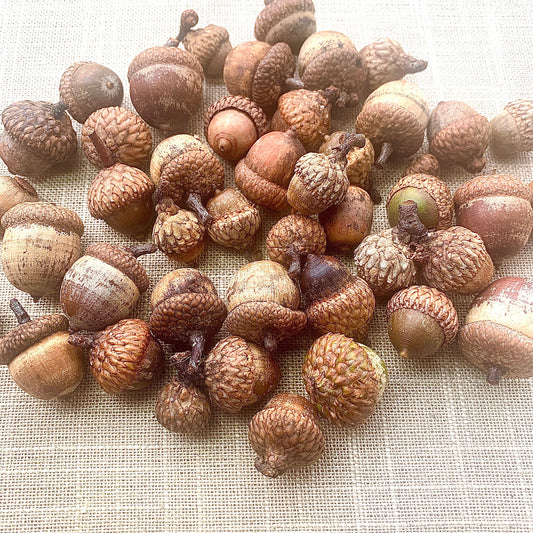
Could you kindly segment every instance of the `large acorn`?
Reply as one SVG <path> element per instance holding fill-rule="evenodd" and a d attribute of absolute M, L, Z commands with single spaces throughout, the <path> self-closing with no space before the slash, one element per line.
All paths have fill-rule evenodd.
<path fill-rule="evenodd" d="M 493 152 L 498 156 L 507 156 L 526 151 L 533 151 L 533 100 L 529 100 L 519 99 L 507 104 L 502 112 L 491 120 L 490 125 L 490 146 Z"/>

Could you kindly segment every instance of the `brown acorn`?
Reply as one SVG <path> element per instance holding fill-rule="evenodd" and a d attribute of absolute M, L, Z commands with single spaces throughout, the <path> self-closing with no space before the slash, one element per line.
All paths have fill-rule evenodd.
<path fill-rule="evenodd" d="M 367 283 L 363 279 L 353 276 L 347 268 L 336 258 L 329 256 L 318 256 L 310 254 L 307 259 L 300 278 L 300 287 L 306 303 L 306 314 L 309 325 L 321 334 L 328 332 L 340 333 L 358 340 L 366 337 L 375 307 L 375 299 L 372 291 Z"/>
<path fill-rule="evenodd" d="M 316 31 L 316 20 L 314 15 L 315 9 L 312 0 L 265 0 L 265 6 L 256 19 L 254 30 L 255 38 L 259 41 L 263 41 L 271 45 L 281 42 L 287 43 L 291 48 L 293 54 L 297 55 L 304 41 L 312 34 Z"/>
<path fill-rule="evenodd" d="M 306 152 L 305 148 L 298 140 L 294 132 L 291 128 L 286 133 L 276 131 L 268 133 L 257 140 L 251 148 L 245 158 L 238 162 L 235 168 L 235 183 L 248 199 L 258 205 L 278 211 L 288 210 L 288 204 L 286 196 L 288 185 L 293 174 L 296 163 Z"/>
<path fill-rule="evenodd" d="M 490 125 L 490 146 L 493 152 L 499 156 L 507 156 L 526 151 L 533 151 L 533 100 L 529 100 L 519 99 L 507 104 L 502 112 L 491 120 Z"/>
<path fill-rule="evenodd" d="M 70 119 L 66 113 L 64 103 L 53 104 L 48 102 L 23 100 L 13 103 L 2 111 L 2 121 L 5 129 L 0 135 L 0 156 L 12 174 L 18 174 L 29 177 L 38 177 L 51 168 L 69 161 L 74 157 L 77 147 L 77 138 Z"/>
<path fill-rule="evenodd" d="M 474 173 L 480 172 L 485 166 L 483 155 L 489 143 L 490 128 L 488 120 L 468 105 L 458 101 L 449 101 L 447 102 L 440 102 L 432 112 L 427 127 L 427 134 L 429 145 L 429 152 L 436 157 L 441 165 L 457 164 L 463 167 L 467 172 Z"/>
<path fill-rule="evenodd" d="M 265 347 L 269 352 L 274 352 L 279 342 L 301 331 L 306 325 L 306 314 L 298 310 L 300 299 L 299 290 L 290 278 L 286 269 L 278 263 L 271 261 L 256 261 L 244 265 L 231 279 L 227 294 L 227 302 L 228 314 L 225 325 L 230 333 Z"/>
<path fill-rule="evenodd" d="M 515 277 L 505 277 L 493 282 L 475 299 L 465 319 L 465 324 L 460 330 L 458 338 L 459 348 L 468 361 L 485 372 L 489 383 L 497 385 L 501 377 L 518 378 L 528 378 L 533 376 L 533 280 Z"/>
<path fill-rule="evenodd" d="M 452 302 L 440 291 L 434 288 L 423 286 L 412 286 L 394 294 L 387 304 L 386 310 L 389 336 L 391 341 L 399 355 L 407 359 L 420 359 L 433 355 L 445 344 L 452 342 L 455 338 L 458 328 L 458 316 Z"/>
<path fill-rule="evenodd" d="M 297 214 L 291 214 L 279 220 L 271 229 L 266 240 L 266 248 L 270 260 L 278 262 L 288 269 L 289 276 L 293 279 L 298 279 L 301 272 L 301 266 L 308 254 L 320 255 L 325 253 L 327 243 L 325 230 L 316 220 L 306 216 Z"/>
<path fill-rule="evenodd" d="M 94 62 L 82 61 L 71 65 L 63 74 L 60 81 L 59 90 L 60 96 L 72 118 L 78 122 L 83 124 L 92 113 L 99 109 L 121 105 L 123 98 L 123 85 L 117 74 L 109 68 Z"/>
<path fill-rule="evenodd" d="M 222 98 L 210 106 L 206 113 L 204 121 L 204 134 L 209 144 L 217 154 L 225 160 L 236 161 L 244 157 L 256 140 L 268 131 L 268 123 L 266 115 L 260 107 L 248 98 L 241 96 L 230 96 Z"/>
<path fill-rule="evenodd" d="M 35 202 L 39 200 L 38 193 L 30 183 L 22 177 L 7 175 L 0 175 L 0 220 L 7 211 L 16 205 L 26 202 Z M 4 233 L 4 229 L 0 222 L 0 239 Z"/>
<path fill-rule="evenodd" d="M 291 469 L 307 466 L 317 461 L 322 455 L 325 445 L 324 437 L 318 422 L 318 417 L 311 403 L 303 397 L 295 394 L 284 393 L 276 396 L 269 401 L 263 410 L 259 411 L 252 419 L 249 426 L 248 437 L 252 447 L 258 455 L 255 461 L 255 468 L 265 476 L 274 478 Z"/>
<path fill-rule="evenodd" d="M 210 400 L 223 411 L 235 414 L 245 407 L 256 403 L 270 394 L 280 380 L 281 374 L 278 364 L 266 350 L 239 337 L 231 336 L 218 342 L 210 352 L 205 362 L 205 385 L 209 393 Z"/>
<path fill-rule="evenodd" d="M 362 48 L 359 53 L 362 58 L 365 62 L 368 70 L 366 82 L 366 87 L 368 92 L 372 92 L 380 86 L 388 82 L 402 79 L 406 74 L 413 74 L 425 70 L 427 66 L 427 62 L 406 54 L 401 45 L 397 41 L 387 38 L 381 38 Z"/>
<path fill-rule="evenodd" d="M 332 86 L 339 90 L 339 94 L 335 104 L 340 107 L 347 105 L 355 105 L 358 101 L 367 76 L 367 66 L 350 39 L 344 34 L 334 31 L 321 31 L 311 34 L 301 47 L 298 58 L 298 69 L 300 77 L 306 88 L 313 90 L 325 89 Z"/>
<path fill-rule="evenodd" d="M 306 356 L 302 370 L 305 387 L 312 403 L 321 415 L 337 425 L 352 428 L 364 423 L 374 411 L 377 403 L 382 397 L 387 381 L 387 370 L 384 362 L 372 349 L 339 333 L 327 333 L 314 342 Z"/>
<path fill-rule="evenodd" d="M 489 253 L 494 260 L 510 257 L 518 253 L 526 244 L 533 229 L 533 190 L 518 178 L 507 175 L 486 175 L 473 178 L 461 185 L 456 191 L 454 196 L 457 224 L 465 227 L 480 235 Z"/>
<path fill-rule="evenodd" d="M 10 306 L 20 324 L 0 339 L 0 364 L 7 365 L 12 378 L 18 386 L 33 397 L 46 400 L 60 398 L 73 392 L 78 386 L 83 378 L 85 370 L 82 350 L 68 343 L 68 320 L 61 314 L 44 315 L 32 321 L 17 299 L 11 299 Z"/>
<path fill-rule="evenodd" d="M 131 390 L 141 389 L 150 385 L 161 373 L 163 369 L 163 354 L 160 344 L 152 335 L 147 323 L 138 319 L 126 319 L 106 328 L 103 332 L 89 334 L 77 333 L 70 335 L 69 343 L 75 346 L 79 346 L 89 349 L 89 360 L 91 372 L 103 390 L 109 394 L 116 394 Z"/>
<path fill-rule="evenodd" d="M 413 174 L 428 174 L 436 177 L 440 177 L 440 166 L 438 161 L 433 155 L 429 154 L 423 154 L 419 156 L 414 158 L 406 168 L 403 173 L 402 177 Z"/>

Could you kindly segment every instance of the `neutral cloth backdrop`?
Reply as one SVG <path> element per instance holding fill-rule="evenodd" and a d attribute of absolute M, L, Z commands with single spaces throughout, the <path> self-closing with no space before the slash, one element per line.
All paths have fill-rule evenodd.
<path fill-rule="evenodd" d="M 171 371 L 146 390 L 120 396 L 106 396 L 89 374 L 74 394 L 63 401 L 44 402 L 31 398 L 13 384 L 5 367 L 0 370 L 0 532 L 272 532 L 524 532 L 533 530 L 533 381 L 505 380 L 495 388 L 451 346 L 426 362 L 405 362 L 396 355 L 385 331 L 384 305 L 378 305 L 367 343 L 383 356 L 389 369 L 389 385 L 373 417 L 357 430 L 343 430 L 323 422 L 327 443 L 325 453 L 317 464 L 274 480 L 261 476 L 253 468 L 254 455 L 247 441 L 247 425 L 256 408 L 231 416 L 216 411 L 210 429 L 195 437 L 172 434 L 158 424 L 153 413 L 156 397 Z M 359 1 L 315 0 L 318 29 L 344 31 L 359 48 L 380 37 L 397 38 L 407 51 L 430 62 L 426 72 L 411 77 L 425 93 L 432 109 L 440 100 L 463 100 L 490 119 L 514 98 L 533 98 L 533 18 L 527 0 L 444 0 Z M 92 60 L 107 65 L 121 75 L 126 91 L 124 105 L 130 108 L 126 75 L 130 60 L 140 51 L 177 35 L 181 10 L 191 7 L 198 11 L 201 27 L 213 22 L 228 28 L 233 45 L 254 38 L 252 25 L 263 4 L 260 0 L 181 1 L 3 0 L 0 7 L 0 109 L 19 99 L 56 101 L 61 73 L 75 61 Z M 84 247 L 95 241 L 131 242 L 88 215 L 85 192 L 96 172 L 80 154 L 71 169 L 46 174 L 35 186 L 44 198 L 75 209 L 85 221 Z M 307 332 L 285 344 L 279 358 L 284 376 L 276 391 L 304 392 L 300 366 L 314 336 Z M 248 261 L 247 257 L 210 244 L 198 267 L 213 279 L 222 297 L 234 272 Z M 47 298 L 34 305 L 29 296 L 14 289 L 0 272 L 0 334 L 15 325 L 6 303 L 16 295 L 33 315 L 59 311 L 58 298 Z M 533 160 L 531 153 L 497 161 L 489 151 L 486 168 L 532 180 Z M 498 268 L 495 276 L 532 276 L 533 250 L 531 242 L 521 253 Z M 203 138 L 202 117 L 209 104 L 226 94 L 222 80 L 206 82 L 202 109 L 191 122 L 189 131 Z M 151 288 L 167 272 L 183 266 L 158 254 L 140 259 L 150 274 Z M 376 183 L 384 195 L 401 174 L 405 161 L 375 173 Z M 444 178 L 453 190 L 468 177 L 460 168 L 446 170 Z M 337 114 L 333 127 L 351 129 L 358 109 Z M 387 228 L 383 205 L 376 207 L 373 232 Z M 472 298 L 454 298 L 462 320 Z M 148 291 L 137 308 L 137 316 L 148 318 Z M 276 217 L 264 213 L 262 243 Z M 233 184 L 233 168 L 227 164 L 226 184 Z M 352 269 L 352 258 L 343 258 Z"/>

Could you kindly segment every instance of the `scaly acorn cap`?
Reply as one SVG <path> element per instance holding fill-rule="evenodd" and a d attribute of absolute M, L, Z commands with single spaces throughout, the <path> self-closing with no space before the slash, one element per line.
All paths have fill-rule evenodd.
<path fill-rule="evenodd" d="M 509 103 L 505 106 L 504 111 L 492 119 L 490 123 L 491 133 L 490 144 L 493 151 L 498 155 L 511 155 L 520 152 L 533 150 L 533 100 L 519 99 Z"/>
<path fill-rule="evenodd" d="M 433 176 L 440 177 L 441 172 L 439 163 L 436 157 L 430 154 L 422 154 L 421 156 L 415 157 L 404 171 L 402 177 L 413 174 L 428 174 Z"/>

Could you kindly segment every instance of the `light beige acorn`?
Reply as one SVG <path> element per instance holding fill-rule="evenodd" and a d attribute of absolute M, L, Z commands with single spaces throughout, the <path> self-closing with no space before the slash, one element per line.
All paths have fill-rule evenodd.
<path fill-rule="evenodd" d="M 84 231 L 83 223 L 79 216 L 72 210 L 49 203 L 40 201 L 20 203 L 9 210 L 1 219 L 1 224 L 5 231 L 2 243 L 2 266 L 7 279 L 18 289 L 28 293 L 35 299 L 58 292 L 64 275 L 71 266 L 81 256 L 81 237 Z"/>
<path fill-rule="evenodd" d="M 0 175 L 0 220 L 7 211 L 16 205 L 25 202 L 34 202 L 39 200 L 38 193 L 30 183 L 22 177 L 7 175 Z M 4 228 L 0 225 L 0 237 L 2 237 L 4 233 Z"/>
<path fill-rule="evenodd" d="M 533 100 L 518 99 L 507 104 L 502 112 L 491 120 L 490 125 L 490 146 L 493 152 L 498 156 L 507 156 L 526 151 L 533 151 Z"/>

